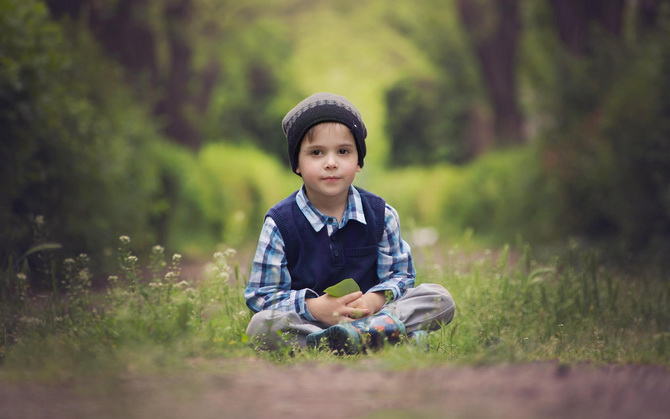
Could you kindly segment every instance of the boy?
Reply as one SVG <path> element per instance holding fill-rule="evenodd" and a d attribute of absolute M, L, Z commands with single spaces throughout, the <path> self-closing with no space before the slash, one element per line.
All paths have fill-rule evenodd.
<path fill-rule="evenodd" d="M 255 344 L 264 349 L 275 349 L 286 344 L 314 347 L 325 347 L 338 352 L 352 353 L 381 345 L 384 341 L 397 342 L 405 335 L 418 340 L 426 334 L 426 330 L 435 330 L 452 320 L 455 308 L 453 300 L 447 290 L 437 284 L 423 284 L 414 288 L 415 273 L 409 246 L 401 238 L 398 215 L 395 210 L 376 195 L 352 186 L 353 181 L 364 165 L 366 128 L 357 109 L 344 97 L 329 93 L 317 93 L 303 100 L 284 117 L 282 126 L 288 142 L 288 155 L 293 172 L 302 177 L 303 187 L 273 207 L 266 215 L 245 294 L 247 306 L 255 313 L 246 331 Z M 323 293 L 325 289 L 347 278 L 354 278 L 361 290 L 338 298 Z"/>

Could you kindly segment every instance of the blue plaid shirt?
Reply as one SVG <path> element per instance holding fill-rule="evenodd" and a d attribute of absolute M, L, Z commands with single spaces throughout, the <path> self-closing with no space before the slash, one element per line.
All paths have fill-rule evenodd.
<path fill-rule="evenodd" d="M 305 299 L 319 296 L 312 289 L 291 290 L 291 277 L 287 267 L 287 260 L 284 250 L 284 240 L 272 217 L 266 217 L 260 236 L 257 249 L 252 264 L 250 279 L 245 292 L 246 305 L 255 312 L 263 310 L 296 311 L 307 320 L 316 321 L 308 310 Z M 407 289 L 414 287 L 415 273 L 409 245 L 401 238 L 399 218 L 394 208 L 386 203 L 385 216 L 385 226 L 382 238 L 378 245 L 377 273 L 379 278 L 379 283 L 367 292 L 391 291 L 395 300 L 403 295 Z M 296 203 L 311 225 L 318 232 L 325 227 L 330 235 L 351 221 L 366 223 L 360 194 L 354 187 L 350 187 L 347 204 L 340 224 L 335 218 L 322 215 L 309 201 L 303 188 L 296 194 Z"/>

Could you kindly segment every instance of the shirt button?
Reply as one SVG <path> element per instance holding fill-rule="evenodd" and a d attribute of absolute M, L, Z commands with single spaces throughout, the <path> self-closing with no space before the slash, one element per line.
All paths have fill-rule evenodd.
<path fill-rule="evenodd" d="M 339 251 L 337 250 L 334 251 L 334 256 L 338 257 L 339 255 Z"/>

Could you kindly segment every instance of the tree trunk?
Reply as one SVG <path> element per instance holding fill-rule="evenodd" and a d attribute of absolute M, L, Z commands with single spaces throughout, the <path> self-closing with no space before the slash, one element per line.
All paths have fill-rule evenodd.
<path fill-rule="evenodd" d="M 518 105 L 516 74 L 516 60 L 518 43 L 521 30 L 521 19 L 519 9 L 519 0 L 459 0 L 458 3 L 461 20 L 469 37 L 481 66 L 483 78 L 494 112 L 494 127 L 498 143 L 504 144 L 516 144 L 525 142 L 523 130 L 523 118 Z"/>
<path fill-rule="evenodd" d="M 658 0 L 639 0 L 638 4 L 637 19 L 640 25 L 643 30 L 650 29 L 654 29 L 657 27 L 659 11 L 659 4 Z"/>
<path fill-rule="evenodd" d="M 146 18 L 141 19 L 137 16 L 145 16 L 149 9 L 149 0 L 118 0 L 113 3 L 103 3 L 92 1 L 46 0 L 51 12 L 56 18 L 66 14 L 74 19 L 83 19 L 110 57 L 117 61 L 125 68 L 129 84 L 135 88 L 142 101 L 154 106 L 154 114 L 164 122 L 163 129 L 165 134 L 176 141 L 193 149 L 199 148 L 202 140 L 195 121 L 188 120 L 188 106 L 200 106 L 208 102 L 209 92 L 199 92 L 198 98 L 187 89 L 189 85 L 197 75 L 191 69 L 192 50 L 183 33 L 191 17 L 192 0 L 183 0 L 167 2 L 160 17 L 166 21 L 167 34 L 156 33 Z M 159 37 L 164 35 L 169 52 L 164 69 L 159 64 Z M 219 73 L 209 68 L 205 76 L 216 77 Z M 211 88 L 212 82 L 209 78 L 203 86 Z"/>
<path fill-rule="evenodd" d="M 597 23 L 616 38 L 621 37 L 624 10 L 625 6 L 625 0 L 549 0 L 552 6 L 560 40 L 573 55 L 582 56 L 589 55 L 592 50 L 591 27 L 593 23 Z"/>
<path fill-rule="evenodd" d="M 181 143 L 193 149 L 199 148 L 201 141 L 199 134 L 192 122 L 188 118 L 188 107 L 194 105 L 187 89 L 189 82 L 193 77 L 191 66 L 192 51 L 188 41 L 184 38 L 183 29 L 191 17 L 192 7 L 191 0 L 179 0 L 181 1 L 168 3 L 164 12 L 167 28 L 167 39 L 170 53 L 167 77 L 161 84 L 163 94 L 155 107 L 156 113 L 165 119 L 165 133 L 169 136 L 176 139 Z"/>

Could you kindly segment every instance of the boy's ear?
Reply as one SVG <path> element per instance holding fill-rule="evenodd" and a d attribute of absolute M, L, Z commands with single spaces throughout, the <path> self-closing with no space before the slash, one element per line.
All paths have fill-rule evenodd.
<path fill-rule="evenodd" d="M 360 165 L 357 165 L 357 167 L 356 172 L 359 173 L 361 172 L 362 168 L 361 169 Z"/>

